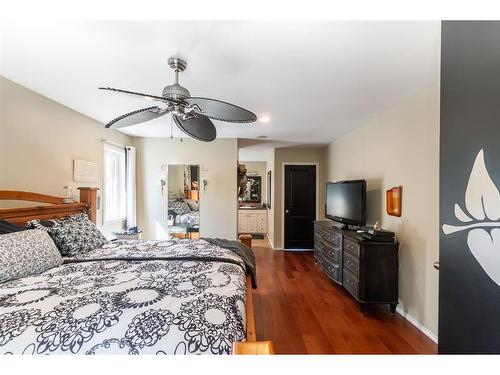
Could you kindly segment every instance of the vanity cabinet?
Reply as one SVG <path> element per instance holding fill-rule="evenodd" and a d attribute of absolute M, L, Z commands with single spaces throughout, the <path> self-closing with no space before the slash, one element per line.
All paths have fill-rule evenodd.
<path fill-rule="evenodd" d="M 247 210 L 239 209 L 238 212 L 238 233 L 246 233 L 265 234 L 267 231 L 267 210 Z"/>

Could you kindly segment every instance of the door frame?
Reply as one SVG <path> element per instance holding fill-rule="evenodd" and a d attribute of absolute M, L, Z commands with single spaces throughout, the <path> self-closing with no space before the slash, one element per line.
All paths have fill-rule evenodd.
<path fill-rule="evenodd" d="M 284 214 L 285 206 L 285 165 L 314 165 L 316 174 L 316 210 L 316 220 L 319 220 L 319 168 L 320 162 L 282 162 L 282 168 L 281 199 L 281 211 L 280 215 L 281 219 L 281 242 L 283 250 L 292 251 L 315 251 L 312 249 L 286 249 L 285 246 L 285 212 Z"/>

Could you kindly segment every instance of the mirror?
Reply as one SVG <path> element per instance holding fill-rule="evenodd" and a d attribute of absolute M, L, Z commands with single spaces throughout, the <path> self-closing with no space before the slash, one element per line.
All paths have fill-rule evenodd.
<path fill-rule="evenodd" d="M 246 184 L 247 184 L 245 192 L 243 196 L 243 202 L 261 203 L 261 176 L 248 176 L 247 174 L 247 180 Z"/>
<path fill-rule="evenodd" d="M 167 179 L 168 195 L 168 211 L 167 218 L 168 232 L 171 237 L 184 238 L 199 238 L 200 211 L 199 210 L 200 196 L 199 192 L 200 180 L 200 170 L 198 165 L 176 164 L 168 165 L 168 175 Z"/>

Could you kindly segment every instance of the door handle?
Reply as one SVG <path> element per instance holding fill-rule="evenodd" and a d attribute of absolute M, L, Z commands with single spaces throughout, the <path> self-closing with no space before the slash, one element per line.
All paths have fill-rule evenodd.
<path fill-rule="evenodd" d="M 434 262 L 433 265 L 434 268 L 439 271 L 440 267 L 440 266 L 439 262 Z"/>
<path fill-rule="evenodd" d="M 289 213 L 289 210 L 287 209 L 286 208 L 285 213 Z"/>

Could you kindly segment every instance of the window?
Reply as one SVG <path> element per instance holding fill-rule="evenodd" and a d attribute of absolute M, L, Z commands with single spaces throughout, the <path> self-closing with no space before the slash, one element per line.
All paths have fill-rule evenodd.
<path fill-rule="evenodd" d="M 126 181 L 126 165 L 125 148 L 121 148 L 107 144 L 104 144 L 104 199 L 103 220 L 104 224 L 117 223 L 126 218 L 127 214 Z"/>

